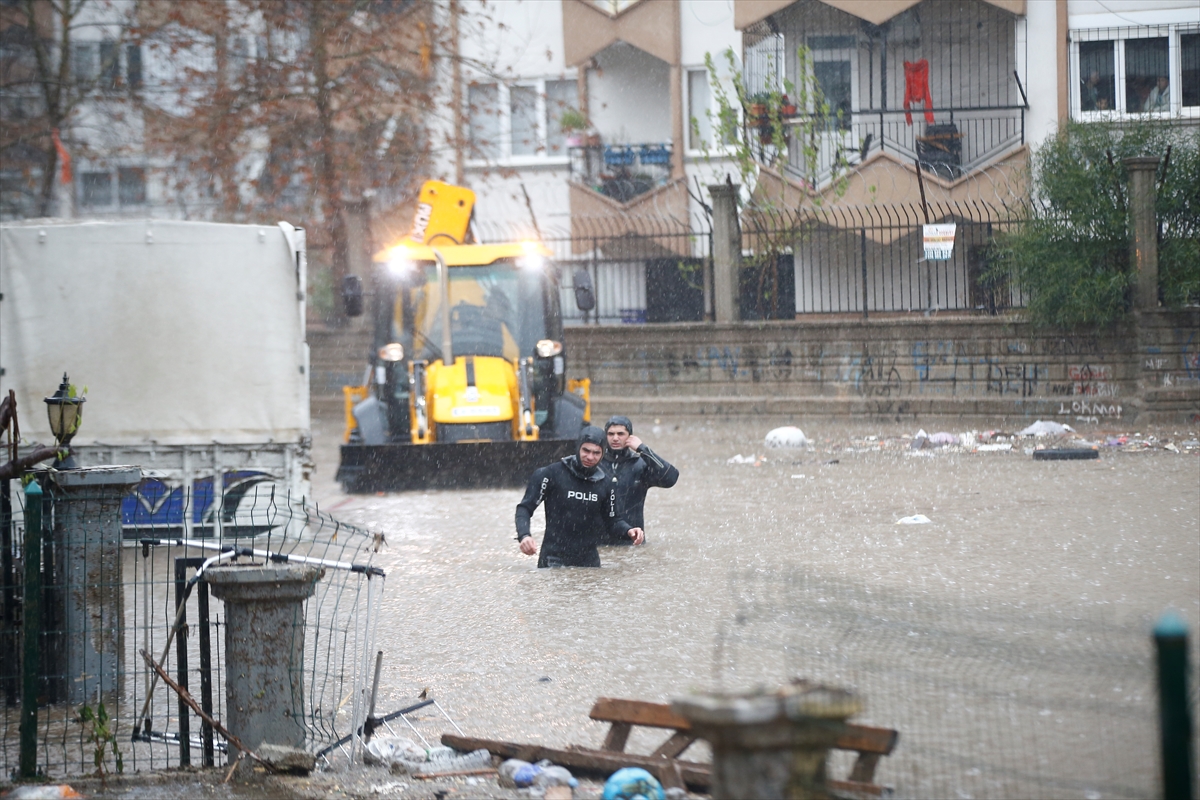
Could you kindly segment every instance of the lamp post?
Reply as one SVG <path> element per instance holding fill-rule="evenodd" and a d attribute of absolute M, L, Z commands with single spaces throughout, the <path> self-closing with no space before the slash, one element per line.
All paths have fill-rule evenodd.
<path fill-rule="evenodd" d="M 53 465 L 54 469 L 77 469 L 78 465 L 73 456 L 69 452 L 64 460 L 60 451 L 67 447 L 81 424 L 82 404 L 87 400 L 83 396 L 72 396 L 68 375 L 64 373 L 62 382 L 53 396 L 45 398 L 50 428 L 60 452 Z"/>

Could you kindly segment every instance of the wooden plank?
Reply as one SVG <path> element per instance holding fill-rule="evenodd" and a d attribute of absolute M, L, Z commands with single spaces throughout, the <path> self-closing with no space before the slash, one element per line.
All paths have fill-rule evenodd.
<path fill-rule="evenodd" d="M 632 728 L 631 724 L 626 722 L 613 722 L 610 729 L 607 734 L 602 747 L 603 750 L 613 752 L 623 752 Z"/>
<path fill-rule="evenodd" d="M 875 770 L 879 760 L 882 756 L 877 753 L 860 753 L 855 763 L 849 776 L 849 780 L 866 783 L 873 783 Z"/>
<path fill-rule="evenodd" d="M 844 732 L 838 738 L 835 746 L 837 749 L 857 751 L 861 753 L 877 753 L 883 755 L 889 755 L 897 744 L 899 735 L 896 730 L 851 724 L 847 724 Z"/>
<path fill-rule="evenodd" d="M 599 721 L 628 723 L 641 726 L 681 730 L 690 730 L 690 724 L 687 719 L 673 712 L 668 705 L 656 703 L 612 698 L 598 698 L 589 715 L 591 719 Z"/>
<path fill-rule="evenodd" d="M 697 739 L 696 735 L 687 732 L 677 731 L 652 753 L 652 757 L 676 758 L 680 755 Z"/>
<path fill-rule="evenodd" d="M 479 749 L 485 749 L 494 754 L 507 758 L 516 758 L 532 762 L 545 758 L 555 763 L 580 772 L 598 773 L 605 777 L 623 767 L 634 766 L 643 768 L 650 772 L 661 782 L 674 782 L 676 767 L 680 778 L 689 788 L 706 789 L 711 786 L 711 776 L 710 765 L 692 762 L 621 753 L 612 753 L 596 750 L 574 749 L 563 750 L 531 744 L 524 744 L 444 734 L 441 738 L 441 744 L 468 752 Z"/>

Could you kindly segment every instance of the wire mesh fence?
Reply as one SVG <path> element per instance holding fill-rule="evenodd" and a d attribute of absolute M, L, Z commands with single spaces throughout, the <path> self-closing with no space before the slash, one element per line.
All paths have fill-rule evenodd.
<path fill-rule="evenodd" d="M 198 529 L 197 539 L 145 527 L 123 503 L 145 500 L 129 486 L 98 485 L 83 479 L 65 486 L 61 473 L 38 476 L 43 488 L 39 530 L 33 530 L 36 516 L 19 481 L 6 482 L 2 489 L 10 510 L 0 522 L 4 535 L 3 592 L 3 645 L 6 653 L 20 654 L 27 622 L 36 634 L 35 666 L 37 771 L 49 775 L 92 773 L 102 764 L 109 772 L 224 763 L 224 743 L 145 663 L 140 652 L 146 652 L 220 724 L 225 718 L 227 607 L 196 574 L 205 566 L 302 563 L 320 568 L 314 594 L 304 603 L 293 633 L 295 648 L 263 656 L 285 668 L 292 689 L 286 715 L 294 721 L 304 748 L 314 753 L 361 728 L 366 716 L 365 698 L 384 583 L 383 572 L 370 564 L 381 542 L 365 530 L 344 523 L 268 483 L 251 486 L 221 527 Z M 28 657 L 7 656 L 0 660 L 0 684 L 4 698 L 0 758 L 7 772 L 16 771 L 21 747 L 22 680 Z M 189 515 L 196 496 L 188 486 L 175 495 L 182 514 Z M 354 736 L 327 755 L 329 759 L 354 758 Z"/>
<path fill-rule="evenodd" d="M 1112 608 L 1082 603 L 1064 607 L 1007 603 L 964 590 L 958 597 L 901 591 L 861 582 L 839 581 L 783 567 L 772 570 L 740 570 L 729 573 L 729 588 L 736 607 L 735 617 L 720 626 L 712 664 L 714 684 L 724 691 L 747 691 L 761 685 L 779 686 L 795 676 L 854 689 L 866 700 L 866 712 L 855 721 L 899 730 L 899 747 L 879 764 L 876 781 L 893 788 L 897 797 L 1148 797 L 1159 792 L 1157 710 L 1150 625 L 1117 624 Z M 852 754 L 835 752 L 831 758 L 831 777 L 849 773 Z M 1195 715 L 1200 699 L 1194 691 L 1190 702 Z"/>

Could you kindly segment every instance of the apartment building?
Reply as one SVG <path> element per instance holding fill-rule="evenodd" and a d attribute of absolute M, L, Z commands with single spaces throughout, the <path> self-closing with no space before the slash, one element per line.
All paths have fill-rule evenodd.
<path fill-rule="evenodd" d="M 704 59 L 732 47 L 747 94 L 765 96 L 807 81 L 819 88 L 825 107 L 786 107 L 783 152 L 765 152 L 750 191 L 759 205 L 792 210 L 820 207 L 819 235 L 795 246 L 788 263 L 796 313 L 981 307 L 996 304 L 978 285 L 994 210 L 1025 201 L 1030 153 L 1065 120 L 1116 120 L 1146 116 L 1200 124 L 1200 5 L 1188 0 L 665 0 L 564 0 L 500 4 L 494 17 L 463 38 L 464 55 L 493 69 L 460 75 L 468 155 L 457 164 L 457 175 L 480 193 L 480 218 L 505 226 L 573 236 L 568 256 L 595 263 L 602 291 L 600 319 L 632 321 L 697 318 L 697 288 L 662 279 L 665 259 L 701 255 L 657 234 L 669 219 L 704 233 L 703 186 L 736 172 L 713 137 L 708 115 L 717 109 Z M 918 268 L 919 227 L 908 211 L 918 206 L 963 223 L 955 262 Z M 663 311 L 663 293 L 683 297 L 686 313 Z M 564 111 L 568 120 L 586 119 L 586 131 L 563 130 Z M 876 209 L 869 225 L 861 209 Z M 607 241 L 614 231 L 630 241 Z M 743 128 L 753 142 L 755 123 Z"/>

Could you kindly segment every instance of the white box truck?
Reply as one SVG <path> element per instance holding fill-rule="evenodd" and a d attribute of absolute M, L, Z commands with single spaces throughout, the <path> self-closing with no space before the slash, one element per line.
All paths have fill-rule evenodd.
<path fill-rule="evenodd" d="M 71 444 L 80 465 L 139 464 L 148 478 L 123 507 L 124 536 L 218 536 L 255 534 L 271 528 L 269 508 L 307 497 L 310 473 L 309 353 L 305 339 L 306 252 L 304 231 L 284 222 L 274 226 L 155 220 L 111 221 L 32 221 L 0 224 L 0 397 L 15 389 L 23 440 L 52 444 L 43 398 L 52 395 L 66 372 L 73 384 L 87 389 L 81 427 Z"/>

